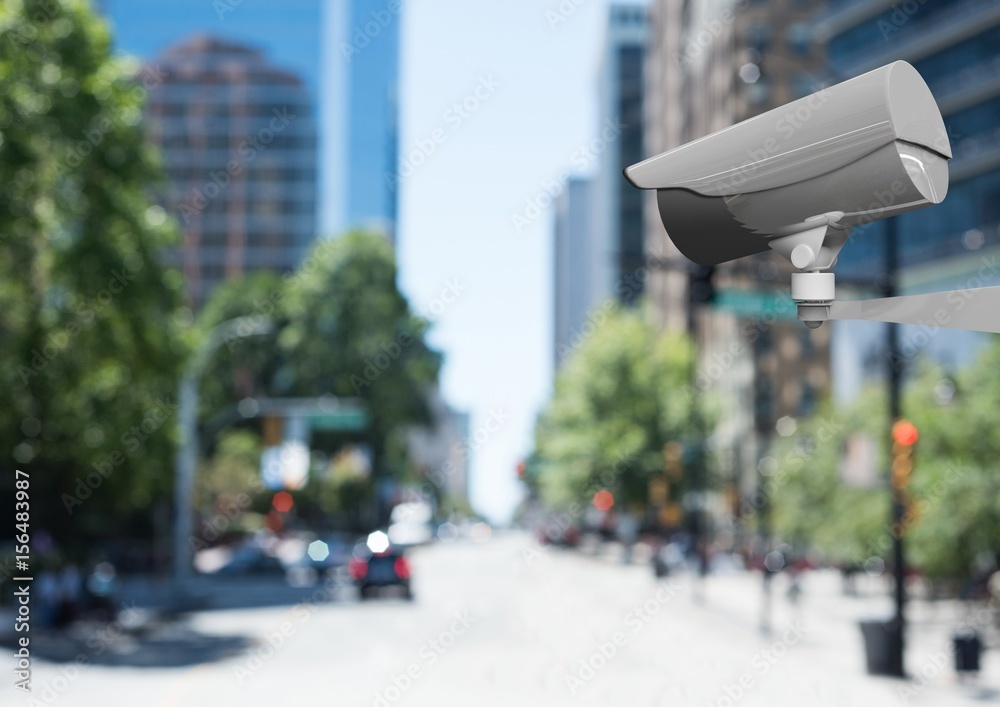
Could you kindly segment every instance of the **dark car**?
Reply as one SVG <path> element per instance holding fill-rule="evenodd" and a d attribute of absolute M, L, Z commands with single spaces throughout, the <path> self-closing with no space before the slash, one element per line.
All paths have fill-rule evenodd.
<path fill-rule="evenodd" d="M 413 599 L 410 583 L 410 565 L 406 557 L 400 550 L 389 543 L 387 535 L 379 530 L 368 536 L 367 541 L 358 544 L 348 565 L 349 574 L 357 585 L 362 599 L 369 599 L 388 590 L 393 590 L 407 599 Z"/>

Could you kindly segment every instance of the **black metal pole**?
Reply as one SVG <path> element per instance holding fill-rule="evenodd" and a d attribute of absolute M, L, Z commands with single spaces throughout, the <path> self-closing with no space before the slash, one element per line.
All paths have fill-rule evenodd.
<path fill-rule="evenodd" d="M 891 533 L 893 541 L 894 604 L 896 613 L 892 624 L 897 638 L 890 643 L 895 654 L 891 663 L 900 677 L 905 675 L 904 663 L 905 631 L 905 560 L 903 530 L 905 503 L 902 490 L 891 485 Z M 891 427 L 902 417 L 901 386 L 903 373 L 898 334 L 898 324 L 887 323 L 888 402 L 890 423 L 889 441 L 891 445 Z M 881 295 L 891 297 L 896 295 L 896 281 L 899 263 L 898 238 L 895 218 L 891 218 L 885 221 L 885 277 Z"/>
<path fill-rule="evenodd" d="M 771 399 L 767 391 L 770 382 L 761 376 L 761 341 L 759 337 L 753 347 L 755 377 L 754 386 L 754 425 L 759 443 L 756 479 L 756 511 L 759 551 L 765 560 L 771 549 L 771 506 L 765 475 L 761 467 L 761 461 L 769 454 L 775 423 Z M 760 621 L 760 629 L 764 634 L 771 632 L 772 595 L 772 573 L 765 564 L 762 569 L 762 599 Z"/>
<path fill-rule="evenodd" d="M 758 463 L 757 478 L 757 483 L 759 507 L 757 511 L 759 526 L 760 550 L 765 560 L 770 551 L 771 545 L 771 506 L 765 481 L 765 477 Z M 771 618 L 772 610 L 772 585 L 773 575 L 769 568 L 765 565 L 762 570 L 762 601 L 760 623 L 760 628 L 763 633 L 770 634 L 772 626 Z M 770 435 L 765 434 L 761 436 L 761 452 L 758 456 L 762 460 L 770 449 Z"/>

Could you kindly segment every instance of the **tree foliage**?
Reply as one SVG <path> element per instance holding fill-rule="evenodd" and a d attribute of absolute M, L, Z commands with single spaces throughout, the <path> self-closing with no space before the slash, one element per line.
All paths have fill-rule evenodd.
<path fill-rule="evenodd" d="M 536 455 L 531 464 L 537 469 L 537 487 L 542 499 L 556 506 L 585 501 L 594 488 L 608 488 L 626 505 L 645 504 L 650 475 L 664 470 L 664 446 L 670 441 L 702 446 L 711 422 L 699 396 L 691 394 L 695 352 L 689 340 L 681 335 L 661 335 L 648 324 L 640 312 L 614 307 L 563 365 L 556 378 L 553 398 L 539 419 L 535 435 Z"/>
<path fill-rule="evenodd" d="M 176 371 L 185 351 L 175 325 L 181 278 L 158 265 L 160 250 L 175 238 L 175 229 L 162 210 L 146 197 L 161 176 L 155 156 L 146 145 L 141 120 L 145 90 L 133 82 L 131 67 L 111 57 L 108 29 L 83 2 L 71 0 L 9 0 L 0 5 L 0 379 L 5 404 L 0 407 L 0 445 L 6 458 L 31 473 L 33 498 L 50 500 L 32 506 L 33 523 L 54 533 L 58 540 L 80 543 L 93 534 L 130 533 L 139 517 L 150 517 L 149 504 L 169 487 Z"/>
<path fill-rule="evenodd" d="M 399 474 L 405 469 L 402 433 L 411 426 L 431 423 L 425 395 L 437 380 L 441 357 L 423 341 L 427 323 L 414 315 L 396 283 L 397 273 L 393 249 L 382 236 L 355 231 L 334 240 L 319 240 L 298 270 L 283 276 L 264 274 L 228 282 L 217 287 L 199 318 L 202 332 L 236 317 L 267 318 L 273 325 L 273 331 L 263 336 L 230 339 L 220 347 L 202 384 L 202 420 L 210 421 L 243 398 L 253 395 L 312 398 L 329 395 L 361 399 L 367 407 L 371 426 L 354 440 L 367 442 L 373 452 L 376 475 Z M 348 483 L 355 497 L 367 493 Z"/>
<path fill-rule="evenodd" d="M 905 416 L 916 425 L 920 433 L 908 492 L 912 500 L 903 527 L 907 541 L 908 561 L 933 578 L 965 579 L 982 557 L 995 560 L 1000 548 L 1000 474 L 997 470 L 1000 434 L 996 421 L 997 406 L 1000 401 L 1000 340 L 993 340 L 972 365 L 954 374 L 928 363 L 922 366 L 909 384 L 904 399 Z M 802 427 L 776 454 L 782 483 L 775 485 L 776 525 L 785 538 L 810 544 L 832 559 L 859 563 L 872 556 L 890 557 L 892 533 L 900 531 L 889 524 L 890 502 L 885 470 L 889 464 L 889 425 L 884 391 L 870 391 L 849 409 L 830 410 Z M 842 436 L 854 432 L 869 432 L 879 443 L 880 484 L 874 489 L 853 488 L 842 483 L 839 472 Z M 811 451 L 803 463 L 786 463 L 795 457 L 793 450 L 803 446 Z M 822 426 L 831 426 L 842 434 L 835 436 L 817 434 Z"/>

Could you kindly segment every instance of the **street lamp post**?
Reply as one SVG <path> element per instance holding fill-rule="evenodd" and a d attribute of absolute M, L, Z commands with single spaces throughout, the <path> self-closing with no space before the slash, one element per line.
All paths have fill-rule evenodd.
<path fill-rule="evenodd" d="M 212 329 L 187 361 L 179 386 L 177 427 L 178 435 L 178 449 L 175 457 L 174 488 L 175 515 L 173 545 L 173 580 L 177 586 L 182 586 L 191 576 L 192 557 L 190 540 L 193 534 L 194 514 L 193 509 L 194 477 L 198 453 L 197 417 L 199 396 L 198 383 L 212 355 L 222 343 L 237 338 L 268 333 L 274 329 L 270 319 L 258 316 L 245 316 L 224 322 Z"/>
<path fill-rule="evenodd" d="M 905 501 L 901 491 L 893 487 L 891 503 L 891 525 L 892 533 L 894 586 L 894 617 L 893 622 L 894 640 L 890 641 L 894 655 L 890 661 L 891 671 L 901 677 L 905 675 L 904 659 L 905 647 L 905 559 L 903 535 L 903 523 L 905 512 Z M 898 324 L 887 323 L 887 356 L 889 424 L 890 428 L 902 418 L 901 389 L 902 379 L 901 356 L 898 333 Z M 898 271 L 899 250 L 896 223 L 894 217 L 885 221 L 885 278 L 882 289 L 882 297 L 892 297 L 896 295 L 896 279 Z"/>

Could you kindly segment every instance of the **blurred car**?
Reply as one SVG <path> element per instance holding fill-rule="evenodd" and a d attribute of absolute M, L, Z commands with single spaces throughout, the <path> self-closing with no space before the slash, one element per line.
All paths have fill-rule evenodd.
<path fill-rule="evenodd" d="M 224 576 L 270 575 L 284 575 L 284 568 L 280 560 L 259 547 L 251 545 L 237 548 L 233 551 L 229 561 L 217 570 L 216 574 Z"/>
<path fill-rule="evenodd" d="M 354 543 L 341 535 L 331 535 L 320 537 L 310 534 L 304 534 L 299 537 L 287 540 L 281 544 L 277 554 L 284 566 L 288 582 L 295 586 L 308 586 L 316 584 L 324 576 L 330 573 L 335 573 L 346 566 L 351 559 Z"/>
<path fill-rule="evenodd" d="M 358 588 L 361 599 L 370 599 L 391 589 L 400 594 L 406 599 L 413 599 L 410 582 L 411 576 L 409 561 L 399 548 L 391 544 L 388 535 L 381 531 L 375 531 L 369 535 L 366 541 L 358 544 L 348 565 L 348 572 Z"/>

